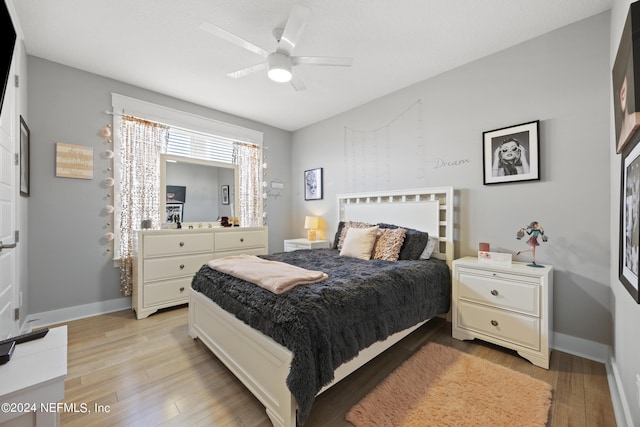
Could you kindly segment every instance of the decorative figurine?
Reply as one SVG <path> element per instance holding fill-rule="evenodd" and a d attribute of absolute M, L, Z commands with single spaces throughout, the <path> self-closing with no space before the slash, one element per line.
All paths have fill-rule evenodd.
<path fill-rule="evenodd" d="M 544 228 L 536 221 L 532 221 L 529 225 L 522 228 L 517 232 L 517 239 L 520 240 L 524 237 L 525 233 L 530 236 L 526 243 L 530 246 L 530 248 L 522 251 L 518 251 L 516 255 L 526 252 L 532 252 L 532 256 L 533 260 L 531 264 L 526 264 L 531 267 L 542 267 L 536 263 L 536 247 L 541 245 L 538 241 L 538 237 L 541 237 L 542 241 L 545 242 L 549 239 L 544 233 Z"/>

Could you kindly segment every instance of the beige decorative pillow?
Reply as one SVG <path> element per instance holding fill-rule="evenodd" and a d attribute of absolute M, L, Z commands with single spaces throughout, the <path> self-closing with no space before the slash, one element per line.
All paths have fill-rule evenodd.
<path fill-rule="evenodd" d="M 346 221 L 340 235 L 337 246 L 337 250 L 341 250 L 348 230 L 350 228 L 368 228 L 374 225 L 362 222 L 350 221 Z"/>
<path fill-rule="evenodd" d="M 379 229 L 377 233 L 377 237 L 374 244 L 372 258 L 379 260 L 398 261 L 400 251 L 406 235 L 406 229 L 402 228 L 398 228 L 396 229 Z"/>
<path fill-rule="evenodd" d="M 377 232 L 379 228 L 376 225 L 375 227 L 363 228 L 350 227 L 347 232 L 340 253 L 341 256 L 347 256 L 367 260 L 371 259 L 373 246 L 376 240 Z"/>

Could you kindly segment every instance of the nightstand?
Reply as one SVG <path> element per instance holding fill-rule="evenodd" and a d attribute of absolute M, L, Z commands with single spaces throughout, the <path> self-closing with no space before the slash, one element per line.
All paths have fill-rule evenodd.
<path fill-rule="evenodd" d="M 327 240 L 310 240 L 303 238 L 299 239 L 292 239 L 284 240 L 284 251 L 287 252 L 293 251 L 301 249 L 309 249 L 330 248 L 330 242 Z"/>
<path fill-rule="evenodd" d="M 548 369 L 551 348 L 553 277 L 551 266 L 529 267 L 527 263 L 515 262 L 510 265 L 480 262 L 474 257 L 467 257 L 453 261 L 452 316 L 452 337 L 461 340 L 478 338 L 516 351 L 535 365 Z"/>

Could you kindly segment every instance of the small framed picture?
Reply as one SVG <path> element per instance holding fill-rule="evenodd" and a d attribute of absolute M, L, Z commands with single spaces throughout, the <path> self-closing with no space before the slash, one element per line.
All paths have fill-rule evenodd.
<path fill-rule="evenodd" d="M 30 131 L 23 117 L 20 115 L 20 195 L 28 197 L 30 194 L 30 152 L 29 154 L 30 146 Z"/>
<path fill-rule="evenodd" d="M 621 168 L 620 220 L 619 255 L 619 279 L 637 303 L 640 303 L 639 280 L 640 258 L 640 209 L 640 145 L 636 141 L 623 154 Z"/>
<path fill-rule="evenodd" d="M 230 204 L 229 193 L 229 185 L 225 185 L 221 186 L 221 203 L 224 205 L 228 205 Z"/>
<path fill-rule="evenodd" d="M 315 168 L 317 169 L 306 170 L 304 173 L 305 200 L 321 200 L 323 197 L 323 168 Z"/>
<path fill-rule="evenodd" d="M 640 76 L 637 71 L 640 66 L 640 57 L 638 53 L 638 45 L 640 45 L 640 26 L 637 19 L 631 19 L 640 12 L 640 4 L 634 2 L 630 5 L 612 70 L 614 120 L 616 135 L 615 149 L 617 153 L 622 153 L 626 146 L 636 139 L 640 124 L 640 107 L 638 90 L 640 90 Z"/>
<path fill-rule="evenodd" d="M 539 121 L 530 122 L 504 128 L 483 132 L 483 168 L 485 185 L 503 183 L 538 180 L 540 179 L 540 172 Z"/>
<path fill-rule="evenodd" d="M 184 203 L 166 203 L 166 223 L 174 223 L 183 222 L 184 208 Z"/>

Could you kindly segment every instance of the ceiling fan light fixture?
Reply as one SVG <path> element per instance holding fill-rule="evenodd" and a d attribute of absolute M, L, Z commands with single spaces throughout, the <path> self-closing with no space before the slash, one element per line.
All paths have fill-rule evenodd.
<path fill-rule="evenodd" d="M 273 81 L 281 83 L 289 82 L 292 78 L 291 65 L 291 61 L 290 57 L 284 54 L 279 52 L 275 52 L 270 55 L 268 59 L 268 77 Z"/>

